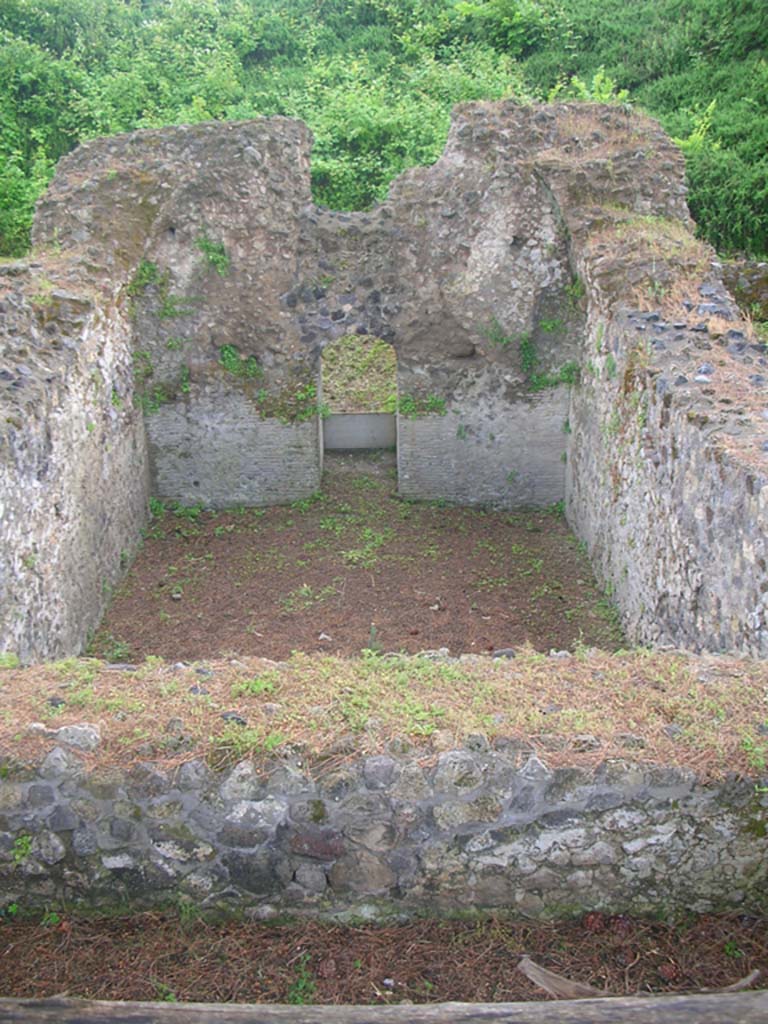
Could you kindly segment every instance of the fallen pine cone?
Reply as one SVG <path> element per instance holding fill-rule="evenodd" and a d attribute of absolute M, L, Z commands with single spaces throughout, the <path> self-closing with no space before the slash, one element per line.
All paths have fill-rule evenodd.
<path fill-rule="evenodd" d="M 669 962 L 661 965 L 658 969 L 658 973 L 665 981 L 670 982 L 676 981 L 680 978 L 681 974 L 680 968 L 673 962 Z"/>
<path fill-rule="evenodd" d="M 599 912 L 589 912 L 583 919 L 582 924 L 587 931 L 594 933 L 602 932 L 606 927 L 606 920 L 604 915 Z"/>

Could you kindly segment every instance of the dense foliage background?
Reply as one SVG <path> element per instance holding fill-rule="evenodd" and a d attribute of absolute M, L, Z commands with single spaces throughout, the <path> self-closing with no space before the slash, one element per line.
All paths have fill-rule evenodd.
<path fill-rule="evenodd" d="M 33 205 L 59 158 L 83 138 L 173 123 L 242 118 L 275 113 L 302 117 L 314 131 L 313 184 L 316 201 L 337 208 L 360 209 L 383 197 L 390 179 L 406 167 L 435 160 L 444 145 L 451 105 L 457 101 L 512 96 L 525 100 L 575 96 L 628 101 L 655 114 L 683 147 L 687 159 L 691 207 L 702 234 L 724 254 L 741 251 L 763 256 L 768 250 L 768 9 L 763 0 L 465 0 L 2 0 L 0 7 L 0 254 L 20 254 L 26 249 Z"/>

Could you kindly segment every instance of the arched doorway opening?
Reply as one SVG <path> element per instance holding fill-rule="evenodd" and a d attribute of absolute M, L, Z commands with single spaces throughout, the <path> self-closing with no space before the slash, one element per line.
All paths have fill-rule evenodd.
<path fill-rule="evenodd" d="M 394 348 L 384 340 L 370 335 L 349 334 L 327 345 L 322 354 L 321 369 L 323 451 L 354 451 L 397 450 L 397 364 Z"/>

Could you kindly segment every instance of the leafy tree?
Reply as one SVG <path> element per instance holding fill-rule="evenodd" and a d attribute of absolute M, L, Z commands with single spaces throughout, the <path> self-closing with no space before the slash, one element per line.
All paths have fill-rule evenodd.
<path fill-rule="evenodd" d="M 768 244 L 768 62 L 768 13 L 762 0 L 585 0 L 2 0 L 0 7 L 0 251 L 12 255 L 24 250 L 34 202 L 57 160 L 82 139 L 148 126 L 279 113 L 304 118 L 316 136 L 312 183 L 319 202 L 342 208 L 362 208 L 383 197 L 392 178 L 407 167 L 437 159 L 445 140 L 451 104 L 461 100 L 533 95 L 629 101 L 652 112 L 681 144 L 687 159 L 690 203 L 703 235 L 726 252 L 742 250 L 765 254 Z"/>

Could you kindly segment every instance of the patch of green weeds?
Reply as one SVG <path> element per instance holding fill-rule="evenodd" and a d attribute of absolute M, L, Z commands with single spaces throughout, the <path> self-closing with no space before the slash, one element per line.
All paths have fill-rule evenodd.
<path fill-rule="evenodd" d="M 398 411 L 403 417 L 413 419 L 429 415 L 447 415 L 447 403 L 444 397 L 434 394 L 420 395 L 406 394 L 399 397 L 398 402 Z"/>
<path fill-rule="evenodd" d="M 512 344 L 514 339 L 504 331 L 504 329 L 496 317 L 493 317 L 488 325 L 481 332 L 492 344 L 503 349 L 508 347 Z"/>
<path fill-rule="evenodd" d="M 317 491 L 305 498 L 297 500 L 291 503 L 290 508 L 302 514 L 306 513 L 319 503 L 323 503 L 324 497 L 321 491 Z"/>
<path fill-rule="evenodd" d="M 207 233 L 201 233 L 196 240 L 197 247 L 204 256 L 208 264 L 213 267 L 220 276 L 226 276 L 230 268 L 230 258 L 223 243 L 214 241 L 208 237 Z"/>
<path fill-rule="evenodd" d="M 482 576 L 474 585 L 475 589 L 484 590 L 489 590 L 500 589 L 511 586 L 512 582 L 507 576 Z"/>
<path fill-rule="evenodd" d="M 333 514 L 321 518 L 318 525 L 321 530 L 330 532 L 339 536 L 353 524 L 350 517 Z"/>
<path fill-rule="evenodd" d="M 13 669 L 20 666 L 20 660 L 18 656 L 15 652 L 5 651 L 7 652 L 0 652 L 0 670 L 7 669 Z"/>
<path fill-rule="evenodd" d="M 341 552 L 341 556 L 345 563 L 352 566 L 368 569 L 373 568 L 378 562 L 378 550 L 392 538 L 394 531 L 390 528 L 378 531 L 366 526 L 360 533 L 360 546 Z"/>
<path fill-rule="evenodd" d="M 161 297 L 161 301 L 157 313 L 158 318 L 163 319 L 169 319 L 182 317 L 188 315 L 192 310 L 195 300 L 189 297 L 184 297 L 165 292 Z"/>
<path fill-rule="evenodd" d="M 734 940 L 727 940 L 724 944 L 723 951 L 726 956 L 733 959 L 739 959 L 745 956 L 744 952 Z"/>
<path fill-rule="evenodd" d="M 147 287 L 160 284 L 162 277 L 158 267 L 154 262 L 142 258 L 127 288 L 128 295 L 134 297 L 139 295 L 144 292 Z"/>
<path fill-rule="evenodd" d="M 141 391 L 134 392 L 134 404 L 139 408 L 147 415 L 151 415 L 157 412 L 163 404 L 169 401 L 172 397 L 163 384 L 158 383 Z"/>
<path fill-rule="evenodd" d="M 339 697 L 338 708 L 340 715 L 350 729 L 355 732 L 360 732 L 365 728 L 370 714 L 371 701 L 369 695 L 359 687 L 353 688 L 345 688 Z M 370 648 L 362 652 L 362 657 L 378 659 L 378 652 Z"/>
<path fill-rule="evenodd" d="M 145 350 L 136 350 L 133 355 L 133 371 L 134 381 L 137 387 L 143 386 L 148 378 L 154 374 L 154 368 L 149 351 Z"/>
<path fill-rule="evenodd" d="M 413 698 L 406 698 L 401 705 L 407 731 L 411 734 L 422 736 L 430 736 L 435 732 L 441 720 L 445 717 L 446 710 L 433 706 L 428 706 Z"/>
<path fill-rule="evenodd" d="M 572 309 L 578 307 L 581 301 L 586 294 L 586 289 L 584 283 L 580 277 L 574 276 L 571 282 L 567 285 L 565 291 Z"/>
<path fill-rule="evenodd" d="M 311 960 L 310 953 L 304 952 L 294 967 L 294 979 L 288 987 L 286 994 L 286 1002 L 291 1005 L 302 1005 L 311 1004 L 316 994 L 317 984 L 315 979 L 308 966 Z"/>
<path fill-rule="evenodd" d="M 255 356 L 251 355 L 245 356 L 240 353 L 237 347 L 231 344 L 225 344 L 219 347 L 219 363 L 226 372 L 236 377 L 253 380 L 263 378 L 263 371 Z"/>
<path fill-rule="evenodd" d="M 19 866 L 23 865 L 31 855 L 32 845 L 32 838 L 30 834 L 22 833 L 14 839 L 11 851 L 11 857 L 14 865 Z"/>
<path fill-rule="evenodd" d="M 174 501 L 168 504 L 168 508 L 173 514 L 177 518 L 193 522 L 197 522 L 204 510 L 203 506 L 200 504 L 189 506 L 185 506 L 178 502 Z"/>
<path fill-rule="evenodd" d="M 765 770 L 768 763 L 768 742 L 760 742 L 751 735 L 743 736 L 741 745 L 747 757 L 748 764 L 752 770 L 761 772 Z"/>
<path fill-rule="evenodd" d="M 95 680 L 100 668 L 100 664 L 97 660 L 73 657 L 53 663 L 52 667 L 60 677 L 73 684 L 89 685 Z"/>
<path fill-rule="evenodd" d="M 285 737 L 279 732 L 265 732 L 257 727 L 242 726 L 234 722 L 228 722 L 218 735 L 210 737 L 210 745 L 209 761 L 213 769 L 219 770 L 250 757 L 263 757 L 277 750 L 285 741 Z"/>
<path fill-rule="evenodd" d="M 565 325 L 564 321 L 558 317 L 553 319 L 541 319 L 538 324 L 539 328 L 546 333 L 554 333 L 562 329 Z"/>
<path fill-rule="evenodd" d="M 166 984 L 156 979 L 152 979 L 151 982 L 154 988 L 158 1001 L 170 1003 L 178 1003 L 178 998 L 173 990 Z"/>
<path fill-rule="evenodd" d="M 261 696 L 274 693 L 279 681 L 279 675 L 275 672 L 269 672 L 246 680 L 242 680 L 232 684 L 231 693 L 234 698 L 242 696 Z"/>
<path fill-rule="evenodd" d="M 531 557 L 525 567 L 518 569 L 519 575 L 525 577 L 541 573 L 543 566 L 543 558 L 537 557 Z"/>
<path fill-rule="evenodd" d="M 280 599 L 279 603 L 287 612 L 293 612 L 309 608 L 337 594 L 338 590 L 335 584 L 329 585 L 318 590 L 305 583 L 296 588 Z"/>
<path fill-rule="evenodd" d="M 131 654 L 131 647 L 129 643 L 116 637 L 112 633 L 108 633 L 101 639 L 100 646 L 103 658 L 109 662 L 115 663 L 126 662 L 130 660 Z"/>

